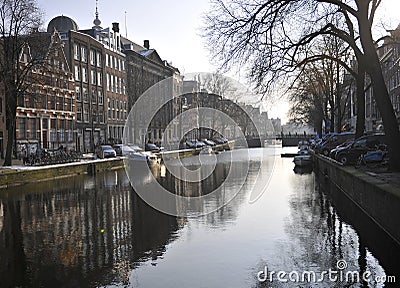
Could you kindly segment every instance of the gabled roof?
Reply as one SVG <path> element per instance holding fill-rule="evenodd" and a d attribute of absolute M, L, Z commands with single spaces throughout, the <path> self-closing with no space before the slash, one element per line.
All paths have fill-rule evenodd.
<path fill-rule="evenodd" d="M 138 51 L 139 54 L 145 57 L 161 64 L 165 65 L 164 61 L 161 58 L 155 49 L 148 49 L 144 50 Z"/>
<path fill-rule="evenodd" d="M 137 53 L 142 56 L 155 62 L 161 65 L 165 65 L 164 61 L 161 58 L 155 49 L 148 49 L 126 38 L 121 36 L 121 41 L 125 50 L 128 51 L 132 51 Z"/>
<path fill-rule="evenodd" d="M 39 62 L 45 60 L 46 57 L 48 53 L 50 45 L 52 41 L 52 36 L 51 38 L 52 33 L 44 32 L 36 32 L 38 33 L 33 33 L 28 36 L 24 39 L 25 43 L 29 46 L 30 54 L 31 58 L 34 59 Z"/>
<path fill-rule="evenodd" d="M 56 48 L 66 68 L 66 71 L 70 72 L 70 69 L 64 51 L 62 47 L 63 44 L 59 34 L 56 30 L 52 33 L 46 32 L 39 32 L 31 34 L 25 38 L 25 43 L 29 52 L 30 59 L 34 59 L 35 64 L 39 64 L 40 65 L 44 64 L 50 55 L 50 51 L 56 51 L 51 49 Z"/>

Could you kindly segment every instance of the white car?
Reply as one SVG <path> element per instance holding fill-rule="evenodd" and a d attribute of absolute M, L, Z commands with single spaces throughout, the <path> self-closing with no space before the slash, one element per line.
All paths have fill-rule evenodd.
<path fill-rule="evenodd" d="M 149 151 L 143 151 L 143 149 L 136 145 L 128 145 L 130 146 L 125 146 L 127 147 L 133 151 L 134 151 L 134 153 L 131 157 L 138 160 L 142 160 L 146 159 L 149 164 L 154 164 L 159 163 L 159 157 L 153 153 Z M 124 151 L 123 154 L 124 156 Z"/>
<path fill-rule="evenodd" d="M 109 158 L 116 157 L 116 151 L 109 145 L 102 145 L 98 147 L 96 151 L 96 155 L 100 158 L 104 159 L 105 158 Z"/>

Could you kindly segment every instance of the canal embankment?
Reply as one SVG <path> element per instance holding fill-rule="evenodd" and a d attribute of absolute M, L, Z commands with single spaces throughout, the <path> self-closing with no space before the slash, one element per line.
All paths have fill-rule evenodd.
<path fill-rule="evenodd" d="M 400 175 L 394 173 L 385 177 L 380 177 L 369 172 L 369 174 L 350 166 L 343 166 L 325 157 L 318 155 L 314 155 L 314 169 L 318 177 L 330 182 L 336 186 L 340 190 L 393 239 L 400 244 Z"/>
<path fill-rule="evenodd" d="M 118 157 L 118 158 L 82 160 L 78 162 L 41 166 L 31 166 L 17 165 L 9 167 L 4 167 L 0 168 L 0 189 L 32 183 L 68 177 L 84 174 L 92 175 L 102 171 L 124 168 L 124 163 L 123 158 Z M 202 149 L 200 148 L 193 149 L 185 149 L 161 152 L 159 156 L 163 159 L 164 157 L 168 159 L 181 158 L 192 156 L 200 153 Z M 227 149 L 233 149 L 235 141 L 229 141 L 229 142 L 212 147 L 213 153 L 218 153 L 218 151 L 223 151 Z"/>
<path fill-rule="evenodd" d="M 32 183 L 68 177 L 83 174 L 90 174 L 92 175 L 98 172 L 103 171 L 124 168 L 123 158 L 111 158 L 107 159 L 85 160 L 78 162 L 60 164 L 43 166 L 20 166 L 2 167 L 0 170 L 0 189 Z"/>

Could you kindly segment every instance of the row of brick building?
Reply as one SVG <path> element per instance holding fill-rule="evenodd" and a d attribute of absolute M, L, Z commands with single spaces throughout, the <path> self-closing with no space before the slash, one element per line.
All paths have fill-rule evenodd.
<path fill-rule="evenodd" d="M 400 125 L 400 24 L 396 29 L 389 31 L 390 35 L 384 39 L 384 43 L 377 48 L 378 55 L 380 59 L 383 74 L 389 94 L 399 125 Z M 384 132 L 384 127 L 381 115 L 376 105 L 375 97 L 380 95 L 375 95 L 370 79 L 366 78 L 365 101 L 365 132 Z M 349 90 L 345 89 L 345 93 L 350 90 L 350 97 L 344 96 L 347 101 L 345 105 L 346 109 L 343 123 L 351 127 L 356 127 L 357 111 L 356 84 L 349 75 L 345 75 L 351 80 L 345 79 L 343 85 L 348 86 Z"/>
<path fill-rule="evenodd" d="M 30 84 L 23 97 L 19 97 L 18 102 L 15 139 L 17 153 L 24 147 L 36 147 L 56 149 L 61 146 L 85 152 L 94 150 L 95 146 L 101 143 L 121 143 L 125 122 L 131 107 L 142 93 L 157 82 L 170 77 L 175 77 L 178 93 L 182 86 L 183 80 L 178 69 L 161 59 L 156 50 L 150 48 L 149 41 L 145 40 L 143 46 L 128 39 L 120 34 L 118 23 L 113 23 L 112 27 L 102 28 L 97 10 L 93 28 L 81 30 L 73 19 L 65 16 L 57 16 L 49 22 L 46 32 L 36 32 L 30 35 L 21 55 L 21 63 L 31 63 L 33 58 L 38 65 L 34 65 L 27 80 Z M 0 96 L 0 150 L 1 156 L 5 155 L 7 131 L 4 91 Z M 160 129 L 167 124 L 153 121 L 145 135 L 147 141 L 159 142 Z M 164 117 L 163 121 L 168 121 L 168 117 Z M 172 102 L 170 110 L 174 109 Z"/>

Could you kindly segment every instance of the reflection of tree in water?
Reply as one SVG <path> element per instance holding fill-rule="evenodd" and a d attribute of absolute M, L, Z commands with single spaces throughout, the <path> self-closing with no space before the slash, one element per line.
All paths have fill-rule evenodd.
<path fill-rule="evenodd" d="M 291 184 L 295 186 L 295 193 L 290 196 L 290 215 L 285 224 L 285 230 L 290 239 L 289 243 L 277 243 L 278 258 L 268 261 L 262 261 L 258 268 L 263 269 L 265 265 L 269 265 L 271 270 L 278 271 L 313 271 L 317 273 L 330 269 L 337 270 L 337 261 L 342 259 L 346 261 L 348 266 L 344 271 L 358 271 L 360 275 L 368 270 L 374 275 L 384 275 L 383 269 L 366 246 L 365 237 L 361 238 L 354 229 L 353 225 L 357 226 L 358 221 L 365 222 L 365 214 L 361 220 L 356 215 L 355 207 L 343 206 L 350 204 L 348 199 L 333 202 L 332 197 L 323 192 L 319 184 L 315 182 L 314 175 L 306 176 L 293 176 Z M 367 283 L 363 282 L 359 283 L 330 283 L 327 276 L 324 281 L 314 287 L 368 287 Z M 255 287 L 294 287 L 295 283 L 288 283 L 292 286 L 276 281 L 272 283 L 268 282 L 260 283 L 255 279 Z M 348 211 L 354 216 L 349 218 L 342 213 L 343 207 Z M 384 262 L 387 255 L 376 252 Z M 323 187 L 331 193 L 325 182 Z M 366 237 L 378 237 L 373 233 Z M 347 218 L 346 223 L 343 219 L 342 214 Z M 306 286 L 310 283 L 302 283 Z M 391 262 L 390 266 L 395 267 Z M 349 220 L 353 224 L 348 224 Z M 374 283 L 372 287 L 377 287 Z"/>
<path fill-rule="evenodd" d="M 178 227 L 176 219 L 153 210 L 135 196 L 126 178 L 124 170 L 96 174 L 95 178 L 87 176 L 81 176 L 60 180 L 44 182 L 8 190 L 9 194 L 0 196 L 4 214 L 3 228 L 0 232 L 0 274 L 1 286 L 10 287 L 18 286 L 31 287 L 84 287 L 114 283 L 128 283 L 130 272 L 139 262 L 159 257 L 165 250 L 165 245 L 172 241 Z"/>
<path fill-rule="evenodd" d="M 212 173 L 206 178 L 197 182 L 192 182 L 181 180 L 174 176 L 167 170 L 165 178 L 158 177 L 159 183 L 170 192 L 183 196 L 190 197 L 196 197 L 209 194 L 219 187 L 221 188 L 221 192 L 216 194 L 209 200 L 200 202 L 200 205 L 206 205 L 215 207 L 215 211 L 204 215 L 203 218 L 210 226 L 214 226 L 219 228 L 232 222 L 237 216 L 241 205 L 248 201 L 247 197 L 254 183 L 255 179 L 253 174 L 257 174 L 262 164 L 258 161 L 250 161 L 250 165 L 246 162 L 229 163 L 218 163 Z M 205 210 L 204 207 L 188 207 L 184 206 L 184 208 L 177 203 L 178 209 L 193 209 L 199 211 Z M 244 181 L 243 187 L 236 196 L 232 195 Z M 225 181 L 229 173 L 233 173 L 233 177 L 234 181 Z M 233 199 L 226 205 L 226 199 Z M 183 166 L 179 169 L 185 169 Z M 154 172 L 153 175 L 159 175 Z"/>

